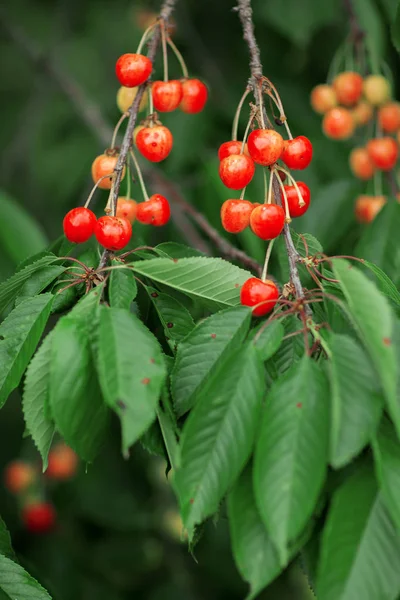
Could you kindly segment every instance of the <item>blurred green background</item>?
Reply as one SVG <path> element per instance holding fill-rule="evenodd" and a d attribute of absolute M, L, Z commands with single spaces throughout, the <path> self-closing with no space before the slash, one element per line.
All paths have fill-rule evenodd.
<path fill-rule="evenodd" d="M 115 99 L 118 86 L 113 68 L 120 53 L 135 51 L 145 21 L 158 9 L 158 2 L 119 0 L 115 3 L 97 0 L 18 0 L 6 2 L 1 10 L 1 73 L 2 125 L 0 129 L 0 280 L 11 274 L 19 262 L 62 234 L 62 216 L 72 207 L 83 204 L 91 187 L 90 167 L 95 156 L 104 150 L 102 125 L 90 127 L 82 116 L 80 89 L 95 108 L 84 102 L 91 119 L 100 113 L 108 128 L 120 118 Z M 244 598 L 246 587 L 239 578 L 231 557 L 227 522 L 222 511 L 217 525 L 209 522 L 195 552 L 197 563 L 180 541 L 175 503 L 164 477 L 165 462 L 137 447 L 127 462 L 120 457 L 118 425 L 95 465 L 83 468 L 74 482 L 46 490 L 59 512 L 59 526 L 54 534 L 39 538 L 26 535 L 20 526 L 16 501 L 0 488 L 0 513 L 10 527 L 16 548 L 24 565 L 50 590 L 56 600 L 126 600 L 132 598 L 147 600 L 211 600 Z M 312 190 L 312 204 L 308 214 L 294 224 L 298 231 L 315 234 L 328 254 L 353 252 L 364 230 L 354 222 L 353 211 L 356 195 L 365 188 L 352 179 L 348 166 L 349 143 L 336 143 L 323 138 L 320 119 L 310 108 L 309 95 L 313 86 L 324 81 L 335 50 L 348 33 L 348 18 L 339 0 L 253 0 L 256 33 L 261 49 L 265 73 L 279 89 L 293 135 L 307 135 L 314 144 L 314 161 L 301 177 Z M 204 80 L 210 88 L 210 99 L 203 113 L 191 116 L 178 112 L 162 117 L 175 136 L 173 153 L 158 167 L 168 179 L 177 184 L 185 199 L 200 210 L 223 236 L 218 213 L 224 199 L 240 196 L 225 189 L 219 180 L 216 154 L 219 144 L 229 139 L 233 115 L 248 78 L 248 55 L 232 0 L 177 0 L 175 41 L 186 59 L 191 74 Z M 398 58 L 389 40 L 389 24 L 395 13 L 397 0 L 354 0 L 373 53 L 396 69 Z M 24 437 L 19 394 L 15 393 L 2 411 L 0 421 L 0 468 L 19 455 L 38 460 L 34 450 Z M 134 244 L 172 240 L 194 245 L 215 255 L 213 245 L 183 217 L 181 209 L 175 205 L 173 221 L 160 232 L 134 225 Z M 259 598 L 305 600 L 312 597 L 299 565 L 295 565 Z M 262 262 L 266 246 L 248 231 L 228 239 Z M 260 201 L 264 193 L 260 172 L 245 194 L 250 201 Z M 153 172 L 146 171 L 146 180 L 152 191 L 162 191 Z M 108 196 L 102 190 L 95 196 L 96 211 L 100 214 Z M 171 54 L 169 75 L 180 77 L 179 66 Z M 139 187 L 134 186 L 132 197 L 141 199 Z M 244 111 L 241 132 L 247 119 Z"/>

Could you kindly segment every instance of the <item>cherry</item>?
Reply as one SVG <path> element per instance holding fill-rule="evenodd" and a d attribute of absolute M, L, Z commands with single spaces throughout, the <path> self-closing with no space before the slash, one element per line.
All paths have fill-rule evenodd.
<path fill-rule="evenodd" d="M 133 139 L 136 144 L 136 142 L 137 134 L 143 129 L 145 128 L 144 125 L 138 125 L 134 128 L 133 135 Z"/>
<path fill-rule="evenodd" d="M 118 160 L 118 156 L 115 152 L 110 150 L 111 154 L 105 153 L 97 157 L 92 164 L 91 170 L 92 176 L 94 183 L 98 182 L 100 178 L 108 174 L 112 175 Z M 102 189 L 111 189 L 112 180 L 110 176 L 110 178 L 105 178 L 100 181 L 98 187 Z M 122 178 L 123 179 L 125 175 L 125 166 L 124 168 Z"/>
<path fill-rule="evenodd" d="M 299 195 L 294 185 L 285 185 L 284 187 L 287 197 L 288 205 L 290 216 L 294 218 L 302 216 L 308 209 L 310 204 L 311 194 L 309 187 L 303 182 L 297 182 L 297 185 L 300 191 L 304 204 L 300 205 L 300 200 Z"/>
<path fill-rule="evenodd" d="M 155 81 L 152 85 L 151 93 L 153 98 L 154 108 L 161 112 L 170 112 L 178 108 L 183 96 L 183 91 L 181 82 L 178 80 L 170 80 L 168 81 Z"/>
<path fill-rule="evenodd" d="M 388 133 L 393 133 L 400 128 L 400 104 L 396 102 L 391 102 L 380 107 L 378 113 L 378 120 L 379 124 L 383 130 Z"/>
<path fill-rule="evenodd" d="M 249 154 L 255 162 L 264 166 L 268 166 L 274 164 L 280 157 L 283 151 L 284 143 L 282 136 L 279 133 L 272 129 L 256 129 L 250 133 L 248 140 L 248 146 Z"/>
<path fill-rule="evenodd" d="M 231 189 L 240 190 L 249 184 L 253 177 L 255 172 L 255 166 L 252 158 L 243 154 L 232 154 L 223 159 L 220 163 L 219 172 L 220 177 L 225 186 Z"/>
<path fill-rule="evenodd" d="M 338 74 L 333 81 L 333 87 L 336 93 L 337 99 L 340 104 L 347 106 L 352 106 L 360 99 L 363 88 L 363 79 L 361 75 L 355 72 L 349 71 Z"/>
<path fill-rule="evenodd" d="M 4 473 L 4 483 L 7 490 L 15 495 L 26 491 L 36 479 L 36 473 L 34 468 L 28 463 L 21 460 L 15 460 L 8 464 Z"/>
<path fill-rule="evenodd" d="M 359 147 L 352 150 L 349 158 L 350 168 L 353 174 L 358 178 L 362 180 L 369 180 L 374 174 L 375 170 L 375 166 L 370 157 L 368 152 L 365 148 Z"/>
<path fill-rule="evenodd" d="M 131 223 L 135 222 L 136 217 L 137 207 L 137 203 L 132 199 L 125 197 L 118 197 L 117 202 L 117 207 L 116 216 L 121 218 L 125 218 Z"/>
<path fill-rule="evenodd" d="M 310 163 L 312 158 L 313 150 L 312 144 L 308 138 L 304 136 L 299 136 L 291 140 L 286 141 L 284 145 L 284 149 L 281 155 L 281 160 L 291 169 L 305 169 Z"/>
<path fill-rule="evenodd" d="M 117 105 L 121 113 L 125 113 L 130 107 L 134 101 L 138 91 L 139 87 L 128 88 L 130 87 L 121 86 L 118 90 L 116 99 Z M 148 93 L 146 89 L 139 104 L 139 112 L 140 112 L 146 109 L 148 98 Z"/>
<path fill-rule="evenodd" d="M 72 478 L 75 474 L 77 470 L 78 458 L 75 452 L 64 443 L 57 443 L 51 450 L 48 457 L 48 466 L 45 473 L 48 478 L 56 480 L 67 480 Z"/>
<path fill-rule="evenodd" d="M 120 250 L 126 246 L 129 242 L 132 234 L 132 228 L 130 223 L 127 219 L 113 216 L 104 216 L 99 218 L 95 226 L 94 233 L 97 240 L 103 247 L 109 250 L 114 251 Z"/>
<path fill-rule="evenodd" d="M 83 207 L 78 207 L 69 211 L 64 218 L 63 223 L 63 228 L 65 236 L 70 242 L 79 243 L 84 243 L 92 236 L 96 222 L 96 216 L 90 209 Z"/>
<path fill-rule="evenodd" d="M 250 222 L 250 216 L 255 206 L 249 201 L 241 199 L 228 199 L 223 204 L 221 208 L 221 219 L 223 227 L 228 233 L 239 233 L 249 226 Z"/>
<path fill-rule="evenodd" d="M 253 232 L 259 237 L 264 240 L 269 240 L 278 237 L 283 229 L 285 222 L 285 213 L 281 206 L 274 204 L 262 204 L 253 210 L 250 217 L 250 225 Z"/>
<path fill-rule="evenodd" d="M 253 316 L 260 317 L 272 311 L 276 304 L 280 294 L 278 289 L 274 282 L 270 280 L 263 280 L 253 277 L 245 282 L 241 288 L 240 297 L 241 304 L 245 306 L 255 307 L 252 312 Z"/>
<path fill-rule="evenodd" d="M 336 94 L 333 88 L 329 85 L 325 84 L 321 84 L 316 86 L 312 91 L 311 96 L 311 104 L 313 109 L 318 113 L 323 114 L 329 110 L 337 105 L 337 99 Z"/>
<path fill-rule="evenodd" d="M 33 533 L 45 533 L 51 530 L 55 524 L 56 516 L 55 510 L 53 506 L 46 502 L 41 502 L 37 501 L 29 504 L 24 507 L 22 513 L 22 520 L 27 530 Z"/>
<path fill-rule="evenodd" d="M 370 121 L 373 115 L 373 108 L 369 103 L 364 101 L 360 101 L 351 111 L 354 121 L 357 126 L 361 126 L 364 125 Z"/>
<path fill-rule="evenodd" d="M 128 53 L 119 57 L 116 63 L 116 74 L 119 81 L 123 86 L 132 88 L 143 84 L 149 77 L 152 71 L 152 63 L 149 58 L 141 54 Z"/>
<path fill-rule="evenodd" d="M 144 127 L 136 134 L 136 145 L 140 153 L 151 162 L 159 162 L 165 159 L 171 152 L 173 144 L 173 137 L 170 131 L 167 127 L 161 125 L 157 125 L 152 127 Z"/>
<path fill-rule="evenodd" d="M 168 200 L 160 194 L 154 194 L 148 200 L 137 205 L 137 220 L 142 223 L 157 226 L 163 226 L 169 221 L 171 212 Z"/>
<path fill-rule="evenodd" d="M 378 168 L 385 171 L 391 170 L 396 164 L 398 156 L 398 146 L 395 140 L 390 137 L 383 137 L 369 140 L 366 147 L 369 155 L 374 165 Z"/>
<path fill-rule="evenodd" d="M 352 136 L 355 126 L 353 117 L 350 111 L 345 108 L 338 107 L 332 109 L 325 114 L 322 125 L 325 135 L 333 139 L 347 139 Z"/>
<path fill-rule="evenodd" d="M 390 99 L 391 93 L 391 87 L 389 82 L 384 76 L 380 75 L 371 75 L 365 78 L 363 86 L 363 91 L 365 98 L 368 102 L 374 106 L 379 106 L 385 103 Z"/>
<path fill-rule="evenodd" d="M 187 79 L 182 81 L 182 88 L 183 96 L 179 108 L 186 113 L 194 114 L 202 111 L 206 103 L 208 96 L 208 89 L 204 83 L 197 79 Z"/>
<path fill-rule="evenodd" d="M 355 210 L 355 215 L 357 220 L 362 223 L 368 223 L 372 222 L 385 204 L 386 200 L 385 196 L 377 196 L 361 195 L 356 199 Z"/>
<path fill-rule="evenodd" d="M 229 141 L 223 143 L 219 148 L 218 153 L 218 157 L 220 161 L 229 156 L 234 155 L 241 154 L 242 142 L 233 140 Z M 247 145 L 245 142 L 244 149 L 244 154 L 249 155 Z"/>

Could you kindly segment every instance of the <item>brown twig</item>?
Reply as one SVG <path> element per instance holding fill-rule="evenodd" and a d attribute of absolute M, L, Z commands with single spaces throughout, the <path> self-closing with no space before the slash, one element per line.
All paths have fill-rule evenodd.
<path fill-rule="evenodd" d="M 343 0 L 343 2 L 345 9 L 348 14 L 350 23 L 350 39 L 354 46 L 355 54 L 358 61 L 361 66 L 363 63 L 363 46 L 365 35 L 366 35 L 359 22 L 353 4 L 352 0 Z"/>

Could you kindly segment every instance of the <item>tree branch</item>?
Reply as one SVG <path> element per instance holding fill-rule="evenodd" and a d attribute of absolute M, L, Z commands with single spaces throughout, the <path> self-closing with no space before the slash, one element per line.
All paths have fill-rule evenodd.
<path fill-rule="evenodd" d="M 355 12 L 352 0 L 343 0 L 343 2 L 345 9 L 348 14 L 350 23 L 350 31 L 351 41 L 353 42 L 357 59 L 361 66 L 363 59 L 363 42 L 366 35 L 358 20 L 356 12 Z"/>

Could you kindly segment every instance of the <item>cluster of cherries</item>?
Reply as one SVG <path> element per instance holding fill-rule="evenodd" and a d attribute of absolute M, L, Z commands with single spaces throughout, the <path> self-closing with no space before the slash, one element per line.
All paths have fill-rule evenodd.
<path fill-rule="evenodd" d="M 371 124 L 376 133 L 375 137 L 367 139 L 366 143 L 353 149 L 349 158 L 350 168 L 355 177 L 365 181 L 369 180 L 380 171 L 391 171 L 395 167 L 399 155 L 400 133 L 400 104 L 391 100 L 391 87 L 388 79 L 381 75 L 370 75 L 364 78 L 358 72 L 346 71 L 338 74 L 332 81 L 332 85 L 324 84 L 316 86 L 311 92 L 311 104 L 315 111 L 324 115 L 322 127 L 325 134 L 332 139 L 344 140 L 352 136 L 356 128 Z M 371 222 L 386 202 L 385 195 L 359 195 L 355 207 L 356 218 L 361 222 Z"/>
<path fill-rule="evenodd" d="M 87 206 L 75 208 L 68 212 L 63 221 L 64 233 L 68 240 L 75 243 L 85 243 L 93 234 L 101 246 L 110 251 L 117 251 L 126 247 L 132 237 L 132 223 L 136 220 L 143 224 L 159 227 L 165 225 L 169 220 L 171 212 L 169 202 L 163 195 L 156 193 L 149 197 L 146 192 L 138 164 L 132 152 L 132 159 L 137 169 L 145 200 L 139 203 L 129 197 L 118 197 L 115 217 L 108 214 L 97 219 L 96 215 Z M 151 104 L 158 112 L 170 112 L 178 108 L 184 112 L 192 114 L 200 112 L 204 108 L 208 95 L 207 87 L 199 80 L 186 77 L 179 80 L 156 81 L 151 84 Z M 117 94 L 117 104 L 124 116 L 128 115 L 127 111 L 132 104 L 140 87 L 147 82 L 152 72 L 152 63 L 149 58 L 139 53 L 127 53 L 118 58 L 116 65 L 116 74 L 121 86 Z M 159 162 L 167 158 L 173 147 L 173 137 L 171 131 L 160 122 L 156 113 L 151 110 L 151 114 L 134 129 L 133 140 L 138 151 L 143 157 L 152 162 Z M 114 173 L 119 157 L 118 150 L 112 146 L 94 160 L 91 171 L 95 187 L 112 190 Z M 148 93 L 146 89 L 138 109 L 144 109 L 148 100 Z M 122 180 L 125 176 L 125 167 L 122 173 Z M 105 212 L 112 212 L 107 207 Z M 176 47 L 169 41 L 176 51 Z"/>
<path fill-rule="evenodd" d="M 56 512 L 54 507 L 50 502 L 43 500 L 44 481 L 68 481 L 76 474 L 78 466 L 78 457 L 65 443 L 59 442 L 52 447 L 48 457 L 48 466 L 43 477 L 37 465 L 27 461 L 15 460 L 8 464 L 4 472 L 4 483 L 7 490 L 18 498 L 21 509 L 21 517 L 24 528 L 33 533 L 45 533 L 52 529 L 56 521 Z"/>

